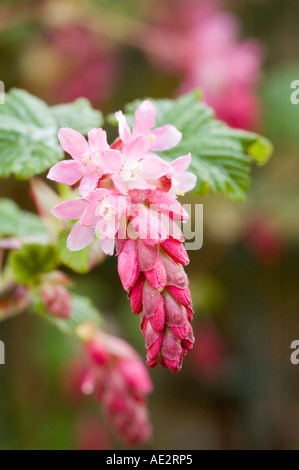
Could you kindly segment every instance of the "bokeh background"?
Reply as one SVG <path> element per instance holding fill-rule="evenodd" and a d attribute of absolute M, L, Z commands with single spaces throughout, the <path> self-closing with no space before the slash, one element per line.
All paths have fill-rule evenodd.
<path fill-rule="evenodd" d="M 264 134 L 273 141 L 276 151 L 266 167 L 254 169 L 247 201 L 239 204 L 214 195 L 198 199 L 191 197 L 187 201 L 204 203 L 204 246 L 199 252 L 190 252 L 191 264 L 188 268 L 196 313 L 194 323 L 197 340 L 195 348 L 185 360 L 183 370 L 175 376 L 164 370 L 151 370 L 155 388 L 149 402 L 155 432 L 148 449 L 297 449 L 299 445 L 299 366 L 290 364 L 291 342 L 299 338 L 298 310 L 299 256 L 298 178 L 299 174 L 299 107 L 290 103 L 292 80 L 299 80 L 299 4 L 297 0 L 228 0 L 219 6 L 240 20 L 239 42 L 251 38 L 261 43 L 259 61 L 263 61 L 259 78 L 254 74 L 251 91 L 254 95 L 254 116 L 245 125 Z M 70 101 L 83 95 L 106 114 L 121 109 L 126 102 L 143 97 L 175 97 L 187 84 L 183 53 L 175 43 L 194 27 L 189 0 L 44 0 L 32 1 L 10 0 L 0 2 L 0 78 L 8 89 L 14 86 L 23 88 L 52 104 Z M 73 364 L 77 347 L 53 328 L 33 316 L 25 315 L 0 325 L 0 338 L 6 343 L 6 366 L 0 367 L 0 449 L 50 449 L 118 449 L 122 446 L 113 436 L 96 402 L 79 394 Z M 111 257 L 88 275 L 76 277 L 78 292 L 89 295 L 105 316 L 107 328 L 131 342 L 144 357 L 144 346 L 137 319 L 130 313 L 129 304 L 116 273 L 116 260 Z M 0 196 L 11 197 L 25 209 L 34 210 L 27 183 L 11 179 L 0 182 Z M 241 73 L 244 65 L 241 60 L 233 63 Z M 216 77 L 216 72 L 207 79 L 206 88 Z M 197 60 L 195 43 L 190 56 Z M 231 102 L 223 95 L 226 110 Z M 241 113 L 237 100 L 235 114 Z M 112 139 L 115 132 L 107 127 Z"/>

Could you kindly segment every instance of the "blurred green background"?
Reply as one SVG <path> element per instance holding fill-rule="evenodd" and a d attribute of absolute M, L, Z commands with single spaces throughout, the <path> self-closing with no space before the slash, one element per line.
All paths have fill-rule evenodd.
<path fill-rule="evenodd" d="M 247 203 L 236 203 L 211 195 L 203 199 L 189 198 L 186 202 L 204 203 L 204 246 L 199 252 L 190 252 L 191 263 L 188 269 L 195 308 L 196 347 L 187 357 L 182 371 L 175 376 L 164 370 L 151 370 L 155 390 L 149 401 L 155 436 L 147 448 L 154 449 L 295 449 L 299 447 L 299 368 L 290 363 L 291 342 L 299 338 L 298 310 L 299 306 L 299 194 L 298 190 L 299 162 L 299 106 L 290 104 L 291 82 L 299 79 L 299 4 L 297 0 L 233 0 L 223 3 L 226 9 L 235 13 L 243 24 L 243 37 L 255 37 L 265 44 L 267 56 L 258 93 L 262 102 L 260 131 L 273 141 L 276 152 L 266 167 L 254 169 Z M 126 0 L 88 1 L 62 0 L 26 1 L 0 1 L 0 78 L 8 89 L 14 86 L 24 88 L 52 104 L 85 96 L 106 114 L 122 108 L 126 102 L 143 97 L 174 97 L 181 77 L 151 61 L 129 35 L 122 37 L 123 17 L 146 24 L 160 0 Z M 92 399 L 79 397 L 73 382 L 72 359 L 76 353 L 76 346 L 54 329 L 33 316 L 28 315 L 0 324 L 0 338 L 6 344 L 6 366 L 0 366 L 0 449 L 116 449 L 122 447 L 111 434 L 98 406 Z M 105 316 L 109 330 L 127 339 L 145 357 L 144 346 L 138 320 L 132 314 L 116 273 L 116 258 L 110 258 L 88 275 L 76 277 L 78 293 L 89 295 Z M 34 210 L 27 183 L 11 179 L 0 182 L 0 196 L 11 197 L 25 209 Z M 72 5 L 82 10 L 82 25 L 69 26 L 69 9 Z M 112 140 L 114 130 L 108 129 Z"/>

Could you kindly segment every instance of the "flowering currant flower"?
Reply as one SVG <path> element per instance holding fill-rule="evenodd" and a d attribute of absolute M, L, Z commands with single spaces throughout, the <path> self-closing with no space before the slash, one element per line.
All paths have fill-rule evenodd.
<path fill-rule="evenodd" d="M 127 214 L 128 203 L 126 199 L 114 192 L 104 188 L 99 188 L 89 194 L 89 198 L 72 200 L 63 202 L 54 207 L 51 212 L 57 218 L 63 220 L 71 220 L 80 219 L 74 226 L 67 240 L 67 245 L 70 251 L 78 251 L 90 245 L 96 234 L 100 238 L 102 250 L 107 254 L 113 255 L 114 250 L 115 236 L 119 229 L 121 219 Z"/>
<path fill-rule="evenodd" d="M 116 117 L 119 123 L 119 130 L 120 138 L 124 144 L 130 143 L 136 136 L 141 135 L 148 137 L 150 137 L 150 151 L 165 151 L 177 146 L 180 142 L 182 138 L 182 134 L 172 125 L 166 125 L 152 130 L 155 126 L 157 113 L 154 105 L 148 100 L 146 100 L 138 107 L 135 113 L 135 122 L 132 132 L 125 117 L 121 111 L 116 113 Z"/>
<path fill-rule="evenodd" d="M 190 153 L 187 155 L 179 158 L 170 163 L 170 171 L 167 175 L 171 180 L 172 185 L 170 191 L 173 194 L 177 196 L 184 196 L 188 192 L 194 189 L 196 185 L 197 177 L 193 173 L 185 171 L 189 168 L 192 158 Z"/>
<path fill-rule="evenodd" d="M 136 445 L 148 441 L 152 435 L 146 405 L 146 397 L 152 390 L 152 382 L 139 356 L 126 342 L 118 338 L 107 335 L 100 331 L 90 324 L 83 324 L 77 330 L 78 336 L 85 344 L 85 349 L 89 363 L 81 385 L 83 392 L 88 395 L 93 394 L 102 405 L 106 415 L 118 434 L 127 445 Z"/>
<path fill-rule="evenodd" d="M 187 170 L 191 162 L 191 154 L 178 158 L 171 163 L 165 161 L 153 152 L 169 149 L 178 144 L 182 136 L 173 126 L 168 125 L 153 130 L 156 119 L 156 109 L 150 101 L 144 101 L 135 112 L 136 121 L 131 132 L 123 113 L 118 113 L 120 137 L 113 145 L 114 149 L 111 160 L 109 149 L 95 154 L 99 162 L 96 172 L 96 188 L 91 184 L 83 197 L 56 205 L 51 211 L 54 216 L 63 220 L 77 220 L 68 238 L 67 245 L 71 251 L 78 251 L 89 245 L 96 235 L 100 240 L 102 250 L 107 254 L 112 255 L 116 244 L 118 259 L 118 270 L 124 289 L 128 292 L 133 312 L 141 315 L 141 329 L 146 342 L 148 366 L 162 365 L 177 373 L 181 368 L 184 355 L 193 347 L 194 339 L 191 323 L 193 313 L 191 297 L 188 287 L 188 278 L 183 268 L 189 261 L 188 256 L 183 245 L 184 237 L 177 223 L 188 221 L 188 215 L 176 197 L 194 188 L 197 178 Z M 89 141 L 90 149 L 103 148 L 103 133 L 97 130 Z M 76 151 L 82 157 L 82 149 L 75 145 Z M 67 148 L 74 146 L 74 141 Z"/>
<path fill-rule="evenodd" d="M 73 129 L 66 128 L 59 131 L 59 139 L 63 149 L 72 156 L 72 160 L 65 160 L 58 163 L 49 171 L 48 178 L 59 183 L 73 185 L 81 180 L 79 191 L 81 195 L 85 197 L 92 191 L 97 188 L 99 180 L 104 174 L 113 174 L 115 171 L 115 166 L 118 162 L 120 157 L 119 151 L 111 149 L 107 142 L 106 132 L 101 129 L 92 129 L 88 135 L 88 143 L 82 135 Z"/>
<path fill-rule="evenodd" d="M 169 165 L 163 159 L 152 153 L 149 153 L 151 142 L 151 138 L 140 135 L 124 145 L 122 152 L 122 159 L 119 163 L 118 171 L 112 175 L 112 179 L 118 191 L 123 194 L 128 194 L 129 189 L 155 189 L 155 185 L 154 182 L 164 176 L 169 170 Z"/>

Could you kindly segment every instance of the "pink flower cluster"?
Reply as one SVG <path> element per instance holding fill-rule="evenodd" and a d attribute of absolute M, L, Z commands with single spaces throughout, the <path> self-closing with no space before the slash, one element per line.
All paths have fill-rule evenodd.
<path fill-rule="evenodd" d="M 220 2 L 216 0 L 183 0 L 175 3 L 170 10 L 169 5 L 164 9 L 162 4 L 157 20 L 162 32 L 159 41 L 163 43 L 163 31 L 177 35 L 181 42 L 181 46 L 178 50 L 179 54 L 171 55 L 169 62 L 178 72 L 183 72 L 184 78 L 179 90 L 179 94 L 199 88 L 203 91 L 204 99 L 216 112 L 217 117 L 232 126 L 248 129 L 257 125 L 260 106 L 256 93 L 256 89 L 260 76 L 260 71 L 264 53 L 260 43 L 256 40 L 251 39 L 240 42 L 240 23 L 233 14 L 225 12 L 221 9 Z M 159 40 L 157 33 L 150 41 Z M 168 60 L 163 60 L 164 65 Z M 172 54 L 171 48 L 168 54 Z"/>
<path fill-rule="evenodd" d="M 151 101 L 145 101 L 136 110 L 133 131 L 129 127 L 125 117 L 121 112 L 115 113 L 119 123 L 119 137 L 112 146 L 108 146 L 106 134 L 102 129 L 92 129 L 88 135 L 88 141 L 80 134 L 70 129 L 60 129 L 59 136 L 62 147 L 71 154 L 72 159 L 60 162 L 51 169 L 48 176 L 51 180 L 70 185 L 79 184 L 79 198 L 58 204 L 52 211 L 54 216 L 63 220 L 80 219 L 74 226 L 67 241 L 68 248 L 73 251 L 81 250 L 90 244 L 95 236 L 100 239 L 101 247 L 106 254 L 112 255 L 117 247 L 119 273 L 124 289 L 129 293 L 134 313 L 141 313 L 141 327 L 148 351 L 148 366 L 159 364 L 176 372 L 181 368 L 183 355 L 192 347 L 194 339 L 190 323 L 193 312 L 187 277 L 182 267 L 188 263 L 188 257 L 183 245 L 184 237 L 176 221 L 187 221 L 188 215 L 176 198 L 195 187 L 196 176 L 187 171 L 191 161 L 191 154 L 176 159 L 171 164 L 165 161 L 154 152 L 172 149 L 181 141 L 182 134 L 172 125 L 155 128 L 156 110 Z"/>
<path fill-rule="evenodd" d="M 118 338 L 107 335 L 95 329 L 92 325 L 85 324 L 78 327 L 78 335 L 85 343 L 85 349 L 90 362 L 81 384 L 82 391 L 87 395 L 92 394 L 101 402 L 107 417 L 121 439 L 129 446 L 137 445 L 148 441 L 151 436 L 151 427 L 148 416 L 146 404 L 146 397 L 152 390 L 152 384 L 148 373 L 139 356 L 126 342 Z"/>

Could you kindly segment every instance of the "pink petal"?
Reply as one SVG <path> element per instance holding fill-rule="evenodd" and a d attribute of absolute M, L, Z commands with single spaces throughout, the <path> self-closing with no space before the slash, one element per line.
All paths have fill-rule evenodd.
<path fill-rule="evenodd" d="M 140 274 L 139 278 L 131 290 L 129 295 L 130 299 L 130 303 L 132 311 L 135 315 L 139 315 L 141 313 L 143 306 L 143 296 L 144 276 Z"/>
<path fill-rule="evenodd" d="M 147 363 L 148 367 L 153 367 L 159 363 L 157 361 L 156 363 L 157 357 L 157 356 L 159 353 L 162 345 L 163 337 L 163 332 L 160 332 L 160 333 L 156 341 L 148 348 L 147 355 L 148 360 Z"/>
<path fill-rule="evenodd" d="M 166 283 L 166 271 L 163 263 L 160 257 L 158 257 L 155 266 L 150 270 L 146 272 L 145 271 L 145 276 L 148 283 L 156 290 L 162 291 L 165 287 Z"/>
<path fill-rule="evenodd" d="M 110 239 L 106 238 L 108 239 L 102 239 L 101 242 L 101 248 L 103 252 L 107 255 L 112 256 L 114 253 L 115 245 L 115 241 L 114 239 Z"/>
<path fill-rule="evenodd" d="M 153 345 L 155 344 L 157 340 L 161 337 L 163 338 L 163 334 L 153 330 L 153 329 L 149 321 L 147 319 L 142 327 L 142 332 L 145 339 L 146 348 L 148 349 Z M 160 348 L 161 342 L 159 340 L 159 346 L 158 351 Z"/>
<path fill-rule="evenodd" d="M 163 151 L 171 149 L 176 146 L 181 142 L 182 138 L 182 133 L 176 129 L 173 125 L 165 125 L 154 130 L 153 133 L 155 135 L 156 139 L 152 148 L 152 150 L 157 151 Z"/>
<path fill-rule="evenodd" d="M 164 330 L 165 322 L 165 314 L 163 297 L 161 295 L 161 298 L 158 306 L 153 316 L 153 317 L 150 318 L 150 322 L 152 327 L 155 331 L 162 331 Z"/>
<path fill-rule="evenodd" d="M 90 193 L 96 189 L 100 178 L 98 173 L 96 172 L 95 172 L 90 174 L 83 177 L 80 185 L 79 190 L 80 195 L 84 197 L 88 197 Z"/>
<path fill-rule="evenodd" d="M 118 220 L 127 215 L 128 209 L 129 207 L 128 202 L 126 198 L 115 193 L 110 193 L 109 200 L 110 203 L 114 210 L 116 211 Z"/>
<path fill-rule="evenodd" d="M 147 394 L 151 392 L 153 387 L 149 376 L 146 369 L 140 361 L 134 358 L 130 360 L 127 359 L 118 361 L 118 368 L 121 372 L 126 380 L 133 389 L 138 391 L 141 395 Z"/>
<path fill-rule="evenodd" d="M 173 261 L 167 257 L 163 255 L 161 255 L 166 271 L 167 275 L 167 280 L 166 285 L 171 285 L 177 287 L 181 289 L 185 289 L 188 287 L 189 281 L 188 277 L 183 268 L 181 265 L 177 264 Z"/>
<path fill-rule="evenodd" d="M 168 330 L 165 335 L 163 342 L 162 351 L 164 358 L 167 358 L 173 361 L 180 358 L 181 353 L 181 349 L 180 342 L 177 338 L 175 338 L 170 330 Z"/>
<path fill-rule="evenodd" d="M 174 286 L 168 286 L 168 289 L 171 294 L 178 302 L 186 307 L 192 308 L 192 303 L 191 294 L 189 288 L 184 289 L 180 289 Z"/>
<path fill-rule="evenodd" d="M 104 188 L 98 188 L 89 194 L 88 200 L 91 202 L 96 202 L 100 201 L 106 197 L 109 193 L 109 190 Z"/>
<path fill-rule="evenodd" d="M 95 215 L 98 204 L 96 203 L 92 203 L 88 205 L 88 206 L 84 212 L 84 213 L 80 219 L 80 224 L 85 226 L 90 227 L 90 226 L 95 227 L 99 220 L 99 217 Z"/>
<path fill-rule="evenodd" d="M 119 172 L 122 164 L 122 159 L 121 154 L 119 151 L 115 150 L 106 150 L 102 155 L 102 164 L 104 169 L 104 173 L 111 174 L 115 174 Z"/>
<path fill-rule="evenodd" d="M 167 325 L 171 327 L 177 327 L 179 328 L 184 326 L 188 322 L 187 313 L 185 307 L 177 302 L 167 291 L 164 296 L 166 319 Z"/>
<path fill-rule="evenodd" d="M 128 143 L 130 141 L 131 137 L 131 130 L 129 127 L 127 123 L 126 116 L 125 118 L 124 114 L 120 111 L 115 114 L 117 121 L 118 119 L 119 127 L 119 134 L 121 138 L 121 139 L 124 143 Z"/>
<path fill-rule="evenodd" d="M 126 184 L 123 181 L 118 175 L 112 175 L 112 179 L 114 184 L 116 188 L 121 194 L 125 195 L 128 193 L 128 189 Z"/>
<path fill-rule="evenodd" d="M 139 161 L 148 151 L 150 147 L 150 143 L 147 137 L 143 136 L 140 135 L 124 147 L 123 152 L 123 156 L 125 160 L 135 160 Z"/>
<path fill-rule="evenodd" d="M 162 295 L 147 282 L 145 282 L 143 290 L 143 313 L 145 318 L 151 318 L 155 313 L 158 307 L 161 300 Z"/>
<path fill-rule="evenodd" d="M 139 239 L 138 242 L 139 262 L 140 270 L 143 271 L 148 271 L 155 267 L 158 255 L 158 246 L 152 247 L 145 244 Z"/>
<path fill-rule="evenodd" d="M 51 211 L 51 212 L 57 219 L 66 220 L 71 220 L 78 219 L 81 217 L 88 205 L 87 201 L 81 200 L 71 200 L 69 201 L 63 202 L 55 206 Z"/>
<path fill-rule="evenodd" d="M 150 190 L 155 189 L 155 186 L 147 182 L 143 177 L 143 175 L 139 175 L 135 181 L 130 181 L 127 183 L 130 190 L 135 190 L 133 189 L 142 190 Z"/>
<path fill-rule="evenodd" d="M 197 179 L 197 178 L 193 173 L 187 172 L 185 172 L 177 176 L 178 186 L 179 184 L 179 189 L 186 193 L 194 189 L 196 185 Z"/>
<path fill-rule="evenodd" d="M 162 247 L 165 252 L 176 262 L 183 265 L 188 265 L 189 263 L 189 257 L 186 250 L 184 246 L 180 241 L 173 239 L 168 239 L 163 242 Z"/>
<path fill-rule="evenodd" d="M 91 130 L 88 134 L 88 140 L 91 151 L 95 153 L 100 153 L 105 150 L 109 149 L 109 146 L 107 142 L 107 135 L 105 131 L 100 128 L 96 128 Z"/>
<path fill-rule="evenodd" d="M 192 158 L 191 153 L 188 154 L 188 155 L 180 157 L 175 160 L 171 163 L 171 165 L 173 169 L 176 173 L 181 173 L 185 171 L 189 168 Z"/>
<path fill-rule="evenodd" d="M 96 340 L 92 341 L 86 345 L 86 351 L 88 355 L 97 365 L 102 366 L 108 362 L 109 358 L 109 354 L 108 352 L 102 344 Z"/>
<path fill-rule="evenodd" d="M 74 226 L 67 240 L 67 246 L 70 251 L 79 251 L 87 247 L 92 242 L 94 238 L 95 232 L 94 228 L 88 228 L 84 226 L 80 225 L 78 221 Z"/>
<path fill-rule="evenodd" d="M 108 220 L 102 219 L 97 223 L 96 229 L 97 233 L 98 231 L 102 239 L 114 239 L 116 232 L 117 234 L 118 228 L 118 221 L 115 219 Z"/>
<path fill-rule="evenodd" d="M 165 238 L 170 238 L 170 237 L 178 240 L 182 242 L 184 241 L 184 237 L 183 233 L 181 229 L 175 221 L 175 220 L 170 218 L 168 214 L 163 214 L 165 213 L 161 212 L 160 217 L 167 233 L 167 237 Z"/>
<path fill-rule="evenodd" d="M 165 214 L 167 214 L 175 220 L 186 221 L 190 218 L 188 214 L 178 200 L 170 194 L 158 189 L 152 192 L 147 199 L 151 206 L 153 208 Z"/>
<path fill-rule="evenodd" d="M 147 243 L 154 242 L 151 244 L 156 244 L 167 239 L 168 235 L 165 225 L 162 223 L 161 219 L 157 213 L 148 209 L 144 206 L 139 206 L 132 215 L 131 219 L 134 228 L 140 239 Z"/>
<path fill-rule="evenodd" d="M 156 119 L 156 109 L 154 105 L 148 100 L 146 100 L 138 107 L 135 113 L 136 121 L 134 127 L 134 133 L 138 133 L 148 135 L 150 134 L 151 130 L 155 125 Z"/>
<path fill-rule="evenodd" d="M 68 153 L 75 159 L 81 161 L 83 155 L 90 152 L 90 148 L 85 138 L 78 132 L 72 129 L 68 128 L 61 128 L 59 131 L 58 136 L 62 147 L 64 151 Z"/>
<path fill-rule="evenodd" d="M 124 243 L 121 251 L 118 258 L 118 270 L 120 278 L 124 288 L 124 290 L 129 291 L 133 286 L 137 280 L 139 276 L 138 248 L 136 241 L 127 239 Z"/>
<path fill-rule="evenodd" d="M 81 165 L 78 161 L 70 160 L 66 160 L 59 162 L 51 168 L 47 176 L 50 180 L 69 185 L 72 185 L 78 182 L 82 177 Z"/>
<path fill-rule="evenodd" d="M 165 175 L 169 172 L 169 164 L 161 158 L 157 156 L 153 155 L 152 155 L 142 160 L 143 173 L 142 171 L 142 174 L 143 178 L 153 180 L 158 179 Z"/>

